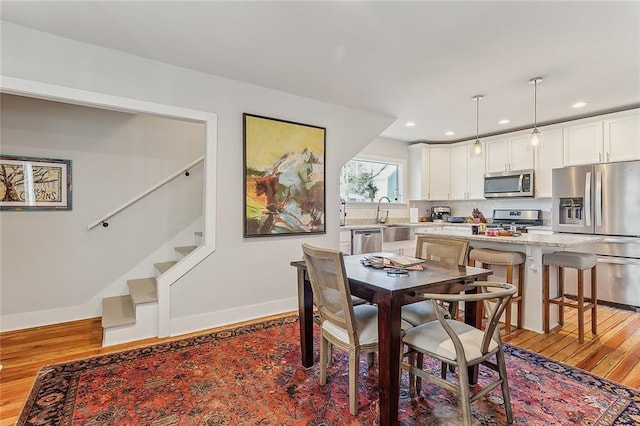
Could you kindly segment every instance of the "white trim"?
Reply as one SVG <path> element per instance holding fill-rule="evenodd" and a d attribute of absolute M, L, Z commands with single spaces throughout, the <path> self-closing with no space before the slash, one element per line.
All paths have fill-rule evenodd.
<path fill-rule="evenodd" d="M 215 250 L 216 191 L 217 179 L 216 175 L 217 153 L 217 114 L 169 105 L 122 97 L 107 94 L 0 75 L 0 92 L 97 108 L 134 113 L 140 113 L 198 122 L 202 122 L 205 126 L 204 192 L 204 232 L 203 245 L 192 256 L 188 256 L 158 279 L 158 337 L 165 337 L 169 335 L 171 328 L 170 305 L 170 286 Z M 7 320 L 3 317 L 3 324 Z"/>
<path fill-rule="evenodd" d="M 291 311 L 297 311 L 298 305 L 298 300 L 295 296 L 294 298 L 283 299 L 262 304 L 257 304 L 204 314 L 187 317 L 182 317 L 173 321 L 172 324 L 171 336 L 175 336 L 205 330 L 203 329 L 218 327 L 255 319 Z"/>

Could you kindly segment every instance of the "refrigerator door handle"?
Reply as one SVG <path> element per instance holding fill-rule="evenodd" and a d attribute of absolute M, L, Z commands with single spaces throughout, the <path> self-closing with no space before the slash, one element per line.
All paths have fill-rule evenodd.
<path fill-rule="evenodd" d="M 596 226 L 602 226 L 602 171 L 596 172 L 595 195 L 595 218 Z"/>
<path fill-rule="evenodd" d="M 591 226 L 591 172 L 587 172 L 585 176 L 585 186 L 584 190 L 585 190 L 584 204 L 585 212 L 585 226 Z"/>

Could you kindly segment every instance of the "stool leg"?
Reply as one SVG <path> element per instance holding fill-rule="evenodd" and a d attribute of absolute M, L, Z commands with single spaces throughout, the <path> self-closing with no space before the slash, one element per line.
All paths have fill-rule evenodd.
<path fill-rule="evenodd" d="M 578 273 L 578 334 L 578 338 L 580 344 L 584 343 L 584 270 L 579 270 Z"/>
<path fill-rule="evenodd" d="M 507 304 L 505 312 L 505 334 L 508 335 L 511 333 L 511 312 L 512 304 L 511 302 Z M 506 269 L 507 273 L 506 277 L 506 281 L 511 284 L 513 283 L 513 265 L 507 265 Z"/>
<path fill-rule="evenodd" d="M 558 267 L 558 296 L 561 297 L 561 304 L 558 305 L 558 321 L 561 326 L 564 324 L 564 303 L 566 303 L 565 299 L 564 290 L 564 267 Z"/>
<path fill-rule="evenodd" d="M 592 309 L 591 313 L 592 325 L 592 333 L 597 336 L 597 271 L 595 265 L 591 270 L 591 295 Z"/>
<path fill-rule="evenodd" d="M 549 298 L 550 300 L 549 291 L 549 265 L 543 265 L 543 331 L 548 334 L 549 330 L 549 325 L 550 321 L 549 314 L 550 307 Z"/>
<path fill-rule="evenodd" d="M 524 289 L 524 264 L 520 264 L 518 268 L 518 293 L 519 299 L 517 302 L 517 307 L 518 311 L 517 316 L 517 327 L 522 330 L 523 326 L 523 311 Z"/>

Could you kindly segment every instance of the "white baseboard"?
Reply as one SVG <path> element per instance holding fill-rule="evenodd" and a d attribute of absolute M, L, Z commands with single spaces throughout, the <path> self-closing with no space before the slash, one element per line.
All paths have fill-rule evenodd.
<path fill-rule="evenodd" d="M 173 336 L 201 331 L 207 329 L 255 319 L 290 311 L 297 311 L 298 307 L 298 299 L 295 297 L 262 304 L 249 305 L 231 309 L 198 315 L 173 319 L 171 321 L 171 330 L 170 335 Z"/>
<path fill-rule="evenodd" d="M 100 307 L 93 304 L 82 305 L 60 308 L 9 315 L 4 315 L 0 317 L 0 332 L 10 331 L 36 327 L 90 318 L 96 317 L 100 317 Z"/>

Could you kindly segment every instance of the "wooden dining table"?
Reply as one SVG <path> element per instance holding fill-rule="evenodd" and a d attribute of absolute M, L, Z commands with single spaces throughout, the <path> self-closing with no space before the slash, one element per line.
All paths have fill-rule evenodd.
<path fill-rule="evenodd" d="M 370 253 L 366 255 L 344 256 L 345 268 L 352 295 L 362 298 L 378 306 L 379 371 L 379 401 L 381 426 L 397 424 L 400 388 L 401 314 L 401 307 L 419 300 L 418 295 L 425 292 L 434 293 L 444 293 L 475 292 L 475 287 L 466 285 L 474 281 L 486 279 L 494 271 L 475 267 L 451 265 L 427 261 L 423 263 L 423 270 L 410 270 L 407 275 L 390 275 L 385 270 L 364 266 L 360 261 L 365 257 L 377 255 L 384 257 L 385 253 Z M 297 268 L 297 276 L 302 364 L 306 369 L 314 365 L 313 347 L 313 294 L 304 261 L 291 261 L 291 265 Z M 466 323 L 476 326 L 481 326 L 481 311 L 475 303 L 465 303 L 464 318 Z M 470 373 L 470 379 L 474 384 L 477 379 L 477 368 Z"/>

